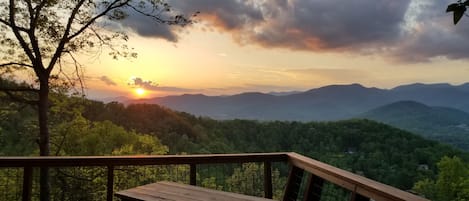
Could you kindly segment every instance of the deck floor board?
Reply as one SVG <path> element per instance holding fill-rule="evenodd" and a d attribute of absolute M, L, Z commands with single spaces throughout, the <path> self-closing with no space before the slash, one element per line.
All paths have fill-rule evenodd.
<path fill-rule="evenodd" d="M 258 197 L 243 195 L 234 193 L 215 190 L 194 186 L 189 185 L 163 181 L 164 182 L 159 182 L 141 186 L 117 192 L 115 195 L 125 201 L 273 201 L 270 199 L 262 198 Z"/>

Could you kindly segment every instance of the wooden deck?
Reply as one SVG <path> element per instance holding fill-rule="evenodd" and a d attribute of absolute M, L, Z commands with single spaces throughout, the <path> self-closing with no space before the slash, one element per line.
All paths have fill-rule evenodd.
<path fill-rule="evenodd" d="M 264 198 L 250 196 L 233 193 L 214 190 L 204 188 L 200 187 L 182 184 L 171 182 L 167 182 L 163 181 L 142 186 L 130 189 L 117 192 L 115 195 L 125 201 L 272 201 L 272 200 Z"/>

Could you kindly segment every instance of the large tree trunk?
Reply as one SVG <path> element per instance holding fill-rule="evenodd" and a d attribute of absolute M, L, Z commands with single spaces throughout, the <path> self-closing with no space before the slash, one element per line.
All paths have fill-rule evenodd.
<path fill-rule="evenodd" d="M 38 106 L 39 133 L 39 142 L 40 156 L 49 156 L 50 152 L 50 142 L 49 144 L 50 139 L 48 125 L 48 119 L 49 97 L 49 87 L 48 78 L 40 79 L 40 86 Z M 43 166 L 40 170 L 40 201 L 50 201 L 50 191 L 49 172 L 49 168 Z"/>

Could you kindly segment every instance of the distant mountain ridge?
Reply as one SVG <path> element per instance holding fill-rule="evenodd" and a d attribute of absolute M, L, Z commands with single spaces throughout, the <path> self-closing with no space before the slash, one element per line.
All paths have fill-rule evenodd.
<path fill-rule="evenodd" d="M 469 150 L 469 114 L 463 111 L 451 108 L 443 107 L 432 107 L 413 101 L 401 101 L 376 108 L 358 116 L 360 118 L 365 118 L 388 124 L 423 136 L 427 138 L 447 143 L 464 150 Z"/>
<path fill-rule="evenodd" d="M 227 96 L 208 96 L 200 94 L 191 95 L 189 94 L 138 100 L 130 100 L 124 103 L 148 103 L 159 104 L 170 108 L 179 111 L 187 112 L 195 115 L 211 117 L 217 119 L 237 119 L 278 120 L 319 121 L 341 120 L 355 117 L 377 107 L 404 100 L 409 100 L 419 102 L 431 106 L 435 106 L 450 107 L 464 111 L 469 112 L 469 84 L 455 86 L 448 84 L 426 84 L 417 83 L 413 84 L 399 86 L 392 89 L 381 89 L 372 87 L 368 88 L 359 84 L 341 85 L 331 85 L 313 89 L 307 91 L 281 95 L 276 95 L 253 92 Z"/>

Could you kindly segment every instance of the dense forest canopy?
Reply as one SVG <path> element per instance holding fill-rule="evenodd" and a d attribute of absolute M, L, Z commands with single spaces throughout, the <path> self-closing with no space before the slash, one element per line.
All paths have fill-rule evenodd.
<path fill-rule="evenodd" d="M 465 160 L 469 159 L 467 154 L 450 147 L 374 121 L 358 119 L 334 122 L 307 122 L 234 120 L 220 121 L 202 117 L 196 117 L 186 113 L 179 113 L 157 105 L 145 104 L 125 105 L 114 102 L 106 104 L 100 102 L 55 95 L 51 109 L 52 139 L 52 152 L 57 155 L 104 155 L 141 153 L 145 154 L 166 153 L 226 153 L 294 151 L 339 167 L 403 189 L 411 189 L 415 182 L 427 178 L 434 178 L 437 173 L 437 162 L 444 156 L 457 156 Z M 35 138 L 31 133 L 35 126 L 35 120 L 32 116 L 33 109 L 12 102 L 9 109 L 3 108 L 0 117 L 1 138 L 0 155 L 33 155 L 38 151 L 33 146 Z"/>

